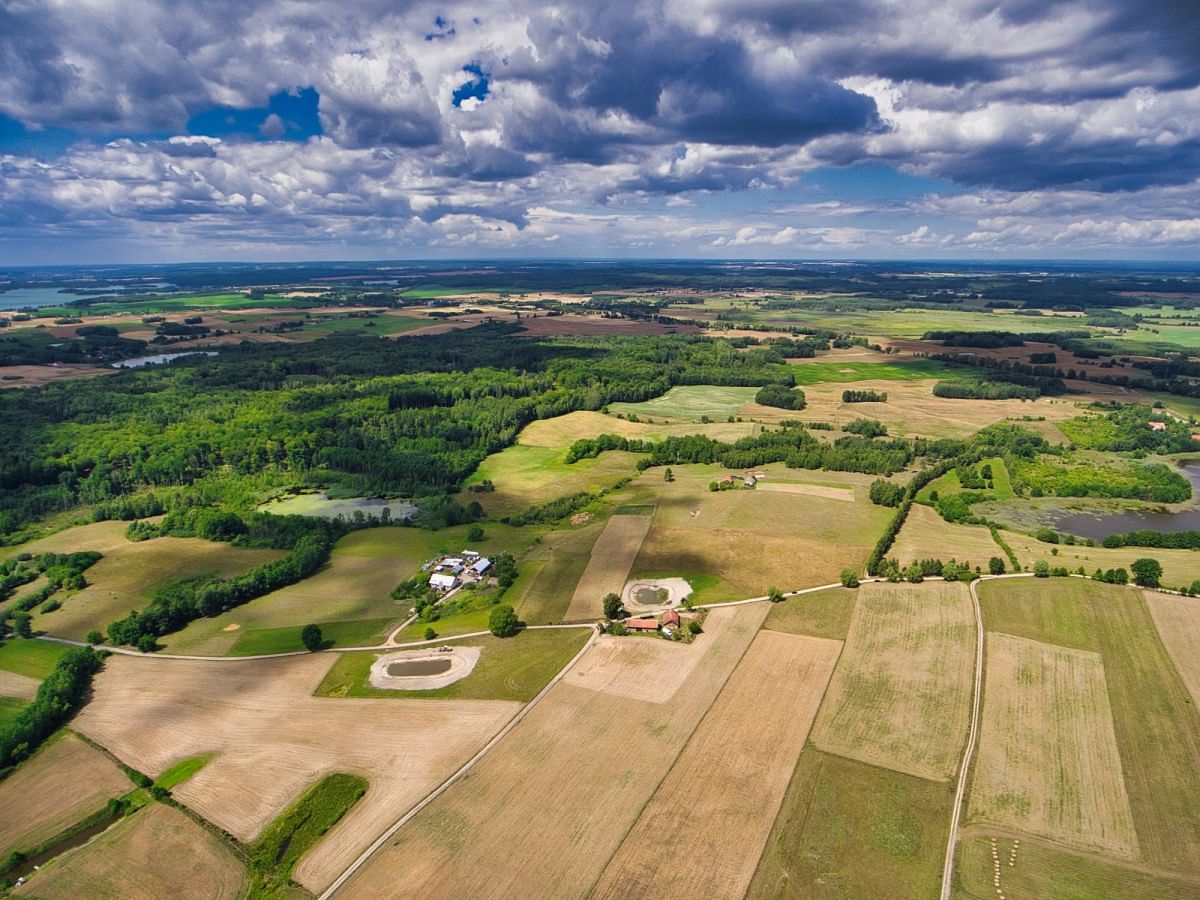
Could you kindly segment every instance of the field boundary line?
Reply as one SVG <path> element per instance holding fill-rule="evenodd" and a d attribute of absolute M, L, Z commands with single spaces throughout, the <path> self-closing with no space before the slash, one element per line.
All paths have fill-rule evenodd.
<path fill-rule="evenodd" d="M 970 766 L 977 741 L 981 706 L 984 656 L 984 626 L 981 607 L 976 587 L 981 578 L 970 581 L 969 586 L 977 631 L 976 642 L 976 654 L 971 717 L 967 743 L 960 767 L 944 861 L 940 896 L 941 900 L 950 900 L 958 832 Z"/>
<path fill-rule="evenodd" d="M 592 634 L 575 656 L 551 679 L 535 697 L 526 704 L 474 755 L 446 780 L 432 791 L 379 836 L 369 847 L 318 896 L 318 900 L 328 900 L 389 840 L 405 825 L 441 795 L 460 780 L 524 719 L 527 715 L 565 676 L 592 646 L 600 634 L 599 628 L 589 624 Z M 577 626 L 546 626 L 551 627 L 581 627 Z"/>

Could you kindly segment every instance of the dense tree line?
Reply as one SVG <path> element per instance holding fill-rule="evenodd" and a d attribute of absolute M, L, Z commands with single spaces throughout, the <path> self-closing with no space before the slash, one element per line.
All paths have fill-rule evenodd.
<path fill-rule="evenodd" d="M 887 392 L 883 392 L 871 390 L 844 390 L 842 394 L 842 401 L 846 403 L 873 402 L 886 402 L 888 398 Z"/>
<path fill-rule="evenodd" d="M 791 410 L 800 410 L 806 407 L 806 399 L 803 391 L 779 384 L 769 384 L 759 389 L 755 396 L 755 402 L 761 405 Z"/>
<path fill-rule="evenodd" d="M 76 648 L 70 650 L 59 659 L 50 675 L 42 682 L 33 701 L 0 729 L 0 772 L 15 765 L 33 753 L 37 747 L 70 717 L 76 708 L 86 698 L 94 673 L 100 669 L 102 657 L 89 649 Z"/>
<path fill-rule="evenodd" d="M 1038 389 L 1005 382 L 948 380 L 937 381 L 932 390 L 934 395 L 942 398 L 987 400 L 1006 399 L 1036 399 L 1041 393 Z"/>

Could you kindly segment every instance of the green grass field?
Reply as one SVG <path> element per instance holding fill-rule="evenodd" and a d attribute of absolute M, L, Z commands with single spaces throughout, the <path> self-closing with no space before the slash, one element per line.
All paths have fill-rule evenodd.
<path fill-rule="evenodd" d="M 72 648 L 68 645 L 33 639 L 11 638 L 0 643 L 0 669 L 40 680 L 46 678 L 53 670 L 58 660 Z"/>
<path fill-rule="evenodd" d="M 605 522 L 592 522 L 585 526 L 565 531 L 551 532 L 521 561 L 518 578 L 507 594 L 507 598 L 513 605 L 520 619 L 529 624 L 554 624 L 562 622 L 569 606 L 574 591 L 589 561 L 591 549 L 604 526 Z"/>
<path fill-rule="evenodd" d="M 514 700 L 527 703 L 574 656 L 586 641 L 590 633 L 586 628 L 539 631 L 524 631 L 511 638 L 484 637 L 467 639 L 461 646 L 481 646 L 483 652 L 472 674 L 443 688 L 421 691 L 382 690 L 371 687 L 366 681 L 370 667 L 380 654 L 367 652 L 342 654 L 316 691 L 318 696 Z"/>
<path fill-rule="evenodd" d="M 28 705 L 27 701 L 16 698 L 4 696 L 0 696 L 0 729 L 4 728 L 17 717 L 22 710 Z"/>
<path fill-rule="evenodd" d="M 495 485 L 495 491 L 463 494 L 463 501 L 478 500 L 490 516 L 500 517 L 573 493 L 603 489 L 626 477 L 634 476 L 639 455 L 622 451 L 606 452 L 595 458 L 580 460 L 572 464 L 565 463 L 567 447 L 542 447 L 514 444 L 486 458 L 466 482 L 467 488 L 488 479 Z"/>
<path fill-rule="evenodd" d="M 820 637 L 844 641 L 847 637 L 857 597 L 857 591 L 843 588 L 832 589 L 794 597 L 773 605 L 762 627 L 769 630 Z"/>
<path fill-rule="evenodd" d="M 270 886 L 284 884 L 300 857 L 335 825 L 368 790 L 368 781 L 358 776 L 341 773 L 334 773 L 326 776 L 302 795 L 297 801 L 266 827 L 260 836 L 247 848 L 257 874 Z"/>
<path fill-rule="evenodd" d="M 809 900 L 849 900 L 853 898 L 930 898 L 938 895 L 954 788 L 821 752 L 809 746 L 803 750 L 748 892 L 748 898 L 788 897 Z"/>
<path fill-rule="evenodd" d="M 402 617 L 398 614 L 390 618 L 360 619 L 316 623 L 321 629 L 324 648 L 335 648 L 378 645 L 382 643 Z M 234 656 L 249 656 L 306 650 L 301 639 L 302 625 L 241 631 L 229 655 Z"/>
<path fill-rule="evenodd" d="M 356 318 L 344 317 L 340 318 L 316 317 L 300 331 L 292 332 L 286 335 L 291 340 L 313 340 L 333 334 L 357 334 L 380 337 L 399 334 L 430 325 L 431 320 L 421 318 L 386 315 L 382 315 L 370 318 Z"/>
<path fill-rule="evenodd" d="M 1166 868 L 1200 874 L 1200 754 L 1200 717 L 1165 651 L 1140 591 L 1079 579 L 1026 579 L 982 584 L 979 590 L 987 629 L 1099 653 L 1103 660 L 1118 746 L 1123 763 L 1125 783 L 1141 852 L 1147 862 Z"/>
<path fill-rule="evenodd" d="M 855 359 L 825 361 L 819 358 L 797 361 L 792 367 L 792 373 L 800 386 L 825 382 L 834 383 L 847 383 L 866 380 L 920 381 L 960 373 L 963 369 L 928 359 L 911 359 L 895 360 L 883 354 L 876 354 L 878 361 Z"/>
<path fill-rule="evenodd" d="M 754 387 L 681 386 L 672 388 L 659 397 L 637 403 L 610 403 L 609 410 L 615 414 L 660 417 L 677 419 L 698 420 L 705 416 L 714 421 L 724 421 L 748 403 L 752 402 L 757 391 Z"/>
<path fill-rule="evenodd" d="M 1006 896 L 1016 898 L 1052 898 L 1056 900 L 1180 900 L 1200 896 L 1200 882 L 1155 875 L 1132 868 L 1069 852 L 1022 837 L 1014 867 L 1006 866 L 1013 839 L 1002 836 L 998 841 L 998 850 L 1001 857 L 1001 888 Z M 957 854 L 954 897 L 963 900 L 997 900 L 989 838 L 977 836 L 960 841 Z"/>
<path fill-rule="evenodd" d="M 189 296 L 165 297 L 154 299 L 133 299 L 121 302 L 111 301 L 99 301 L 84 308 L 49 307 L 38 309 L 36 316 L 129 314 L 134 315 L 178 312 L 209 309 L 232 310 L 258 308 L 309 308 L 315 305 L 313 301 L 300 298 L 290 298 L 277 295 L 268 295 L 254 299 L 243 293 L 216 293 Z"/>
<path fill-rule="evenodd" d="M 160 787 L 169 790 L 188 780 L 200 771 L 213 758 L 214 754 L 209 753 L 183 759 L 173 764 L 156 779 L 155 784 Z"/>

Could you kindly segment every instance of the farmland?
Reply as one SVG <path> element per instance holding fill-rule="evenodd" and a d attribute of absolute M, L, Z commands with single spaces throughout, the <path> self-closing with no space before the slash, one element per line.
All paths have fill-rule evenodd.
<path fill-rule="evenodd" d="M 573 621 L 599 618 L 602 614 L 602 599 L 609 593 L 620 594 L 650 528 L 652 518 L 645 515 L 612 515 L 591 550 L 590 560 L 576 586 L 565 619 Z"/>
<path fill-rule="evenodd" d="M 703 419 L 723 421 L 732 416 L 736 417 L 743 406 L 752 402 L 756 392 L 755 388 L 702 386 L 685 386 L 673 388 L 658 398 L 638 403 L 613 403 L 609 408 L 614 413 L 622 415 L 696 421 Z"/>
<path fill-rule="evenodd" d="M 760 606 L 717 611 L 708 617 L 705 639 L 685 648 L 703 656 L 685 690 L 662 694 L 658 703 L 632 699 L 620 694 L 560 682 L 477 766 L 468 779 L 456 783 L 400 830 L 346 885 L 351 895 L 379 892 L 468 897 L 483 893 L 568 896 L 583 894 L 596 881 L 750 643 L 767 610 Z M 640 675 L 649 681 L 664 673 L 652 658 Z"/>
<path fill-rule="evenodd" d="M 1097 654 L 994 633 L 989 640 L 981 745 L 973 778 L 967 821 L 984 823 L 1048 838 L 1057 843 L 1133 860 L 1139 855 L 1107 695 L 1103 664 Z"/>
<path fill-rule="evenodd" d="M 112 658 L 96 681 L 95 697 L 76 720 L 76 727 L 140 771 L 156 776 L 181 759 L 204 753 L 214 754 L 211 761 L 173 791 L 177 799 L 243 841 L 252 841 L 267 824 L 323 775 L 348 769 L 362 774 L 370 784 L 366 797 L 300 861 L 294 877 L 313 890 L 331 881 L 394 816 L 446 777 L 513 714 L 517 704 L 503 702 L 389 699 L 336 700 L 310 696 L 334 660 L 329 654 L 278 660 L 220 663 Z"/>
<path fill-rule="evenodd" d="M 966 587 L 953 583 L 918 588 L 866 585 L 861 588 L 844 649 L 813 731 L 812 742 L 821 750 L 920 777 L 946 781 L 955 771 L 966 733 L 973 655 L 974 626 Z"/>
<path fill-rule="evenodd" d="M 711 896 L 741 896 L 748 885 L 841 647 L 839 642 L 760 631 L 670 771 L 607 866 L 592 895 L 598 897 L 691 897 L 698 880 Z M 694 865 L 682 868 L 661 853 L 664 843 Z M 764 683 L 772 684 L 772 692 L 761 690 Z"/>

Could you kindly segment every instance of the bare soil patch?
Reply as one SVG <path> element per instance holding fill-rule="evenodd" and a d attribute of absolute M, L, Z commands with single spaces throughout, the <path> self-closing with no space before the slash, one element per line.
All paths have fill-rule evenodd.
<path fill-rule="evenodd" d="M 32 700 L 35 696 L 40 685 L 40 680 L 4 670 L 0 670 L 0 696 L 13 697 L 21 699 Z"/>
<path fill-rule="evenodd" d="M 609 335 L 664 334 L 698 332 L 699 328 L 689 325 L 668 325 L 646 320 L 619 319 L 566 314 L 558 316 L 523 316 L 520 321 L 525 334 L 532 336 L 545 336 L 564 335 L 568 336 Z"/>
<path fill-rule="evenodd" d="M 62 364 L 57 366 L 49 365 L 16 365 L 0 367 L 0 389 L 34 387 L 45 384 L 61 381 L 117 374 L 118 369 L 78 364 Z"/>
<path fill-rule="evenodd" d="M 714 611 L 707 621 L 727 619 L 673 703 L 653 703 L 561 682 L 472 771 L 421 812 L 347 883 L 347 896 L 397 896 L 453 898 L 504 897 L 585 897 L 746 650 L 766 613 L 765 604 Z"/>
<path fill-rule="evenodd" d="M 68 732 L 44 747 L 0 784 L 0 855 L 16 849 L 29 849 L 103 807 L 108 800 L 128 792 L 133 786 L 127 777 L 108 757 Z"/>
<path fill-rule="evenodd" d="M 960 583 L 929 582 L 921 585 L 865 584 L 861 588 L 845 646 L 811 737 L 820 750 L 933 780 L 948 780 L 956 772 L 967 732 L 974 663 L 975 624 L 967 587 Z"/>
<path fill-rule="evenodd" d="M 94 698 L 76 719 L 77 727 L 134 767 L 155 777 L 180 758 L 215 752 L 215 759 L 174 793 L 178 799 L 240 839 L 248 841 L 313 783 L 333 771 L 363 775 L 371 784 L 365 797 L 302 859 L 293 876 L 310 890 L 319 891 L 343 870 L 391 822 L 448 776 L 519 708 L 516 703 L 485 701 L 334 699 L 310 696 L 336 658 L 332 653 L 282 659 L 214 663 L 113 656 L 96 682 Z"/>
<path fill-rule="evenodd" d="M 758 634 L 676 762 L 606 868 L 593 895 L 602 898 L 646 897 L 691 898 L 702 883 L 706 897 L 742 898 L 749 885 L 840 650 L 841 642 L 765 631 Z"/>
<path fill-rule="evenodd" d="M 70 900 L 82 897 L 118 900 L 158 900 L 166 896 L 183 900 L 232 900 L 242 895 L 246 880 L 245 867 L 231 849 L 186 814 L 156 802 L 115 825 L 84 846 L 57 859 L 38 872 L 16 894 Z"/>
<path fill-rule="evenodd" d="M 967 814 L 969 821 L 998 825 L 1046 837 L 1066 845 L 1129 859 L 1138 858 L 1138 846 L 1109 704 L 1102 657 L 1092 653 L 995 633 L 988 635 L 986 683 L 980 743 L 974 771 Z"/>
<path fill-rule="evenodd" d="M 599 618 L 603 615 L 602 600 L 609 592 L 620 594 L 650 528 L 652 516 L 613 515 L 593 546 L 588 564 L 576 586 L 564 620 L 575 621 Z"/>

